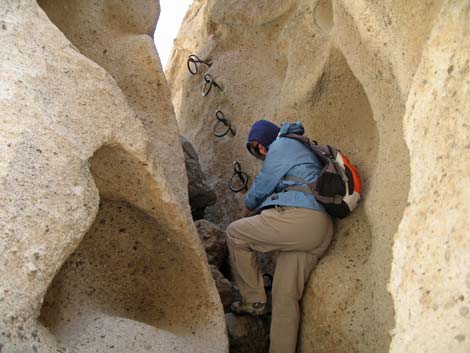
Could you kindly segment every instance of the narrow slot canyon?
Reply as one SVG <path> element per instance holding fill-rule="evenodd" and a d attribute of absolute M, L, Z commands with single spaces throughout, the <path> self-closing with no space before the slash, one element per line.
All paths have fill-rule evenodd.
<path fill-rule="evenodd" d="M 226 238 L 228 225 L 244 216 L 245 196 L 263 165 L 247 151 L 247 136 L 255 121 L 265 119 L 277 123 L 302 121 L 306 136 L 320 144 L 338 147 L 359 170 L 363 191 L 359 205 L 346 219 L 334 219 L 334 237 L 327 251 L 310 274 L 301 298 L 297 353 L 467 353 L 470 349 L 470 289 L 468 221 L 470 177 L 468 163 L 470 81 L 468 0 L 378 3 L 370 0 L 193 0 L 182 22 L 167 63 L 159 57 L 155 43 L 157 21 L 165 14 L 159 0 L 24 0 L 0 2 L 0 39 L 4 48 L 0 54 L 0 200 L 0 353 L 83 353 L 102 352 L 269 353 L 271 313 L 258 316 L 236 314 L 231 304 L 242 299 L 232 272 Z M 256 254 L 270 305 L 277 253 Z"/>
<path fill-rule="evenodd" d="M 277 122 L 302 120 L 306 135 L 322 144 L 329 144 L 340 147 L 360 170 L 364 186 L 364 199 L 360 207 L 348 218 L 336 222 L 335 238 L 328 252 L 313 272 L 306 288 L 302 304 L 303 317 L 299 345 L 302 352 L 352 352 L 385 351 L 390 344 L 388 332 L 394 327 L 393 304 L 387 288 L 392 260 L 392 240 L 405 206 L 409 188 L 408 152 L 401 134 L 401 117 L 403 106 L 399 92 L 389 89 L 397 83 L 374 81 L 355 68 L 365 82 L 367 91 L 353 72 L 348 62 L 357 63 L 357 58 L 342 43 L 343 25 L 336 28 L 334 24 L 343 15 L 338 8 L 334 15 L 331 1 L 293 6 L 267 23 L 248 22 L 240 25 L 227 7 L 222 14 L 205 2 L 193 5 L 193 12 L 213 23 L 209 30 L 196 26 L 201 22 L 190 16 L 192 22 L 184 23 L 179 36 L 192 34 L 195 38 L 193 52 L 203 60 L 211 60 L 210 67 L 200 64 L 197 74 L 188 73 L 183 61 L 189 53 L 177 45 L 167 70 L 178 122 L 182 133 L 194 146 L 200 157 L 201 165 L 217 195 L 217 203 L 206 210 L 206 218 L 222 227 L 241 217 L 244 193 L 231 193 L 227 187 L 235 160 L 240 162 L 243 170 L 254 179 L 261 165 L 246 152 L 245 143 L 249 127 L 257 120 L 263 118 Z M 214 136 L 213 127 L 217 122 L 214 115 L 215 110 L 222 110 L 236 129 L 236 135 Z M 200 97 L 200 83 L 207 72 L 222 84 L 224 91 L 214 90 L 206 97 Z M 262 271 L 273 276 L 274 264 L 270 255 L 260 257 Z M 376 90 L 386 90 L 396 105 L 384 111 L 384 97 L 375 96 Z M 394 159 L 388 158 L 388 151 L 380 146 L 390 141 L 394 143 Z M 388 174 L 393 170 L 401 185 L 392 185 Z M 305 58 L 311 49 L 312 53 L 305 65 Z M 309 20 L 318 25 L 306 27 Z M 390 217 L 377 217 L 385 212 Z M 393 204 L 389 202 L 392 193 Z"/>

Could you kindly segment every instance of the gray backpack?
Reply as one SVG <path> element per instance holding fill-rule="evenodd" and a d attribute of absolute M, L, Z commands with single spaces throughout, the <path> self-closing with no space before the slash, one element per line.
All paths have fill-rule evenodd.
<path fill-rule="evenodd" d="M 279 136 L 294 139 L 307 146 L 318 158 L 322 162 L 323 167 L 317 180 L 313 183 L 307 184 L 307 187 L 299 191 L 311 193 L 324 206 L 326 210 L 332 217 L 343 218 L 350 214 L 357 206 L 362 194 L 362 183 L 357 168 L 352 165 L 346 156 L 341 153 L 339 149 L 329 145 L 318 145 L 316 141 L 310 141 L 306 136 L 295 134 L 287 134 Z M 286 177 L 290 180 L 305 183 L 305 181 L 294 177 Z M 295 189 L 299 186 L 291 186 L 287 189 Z"/>

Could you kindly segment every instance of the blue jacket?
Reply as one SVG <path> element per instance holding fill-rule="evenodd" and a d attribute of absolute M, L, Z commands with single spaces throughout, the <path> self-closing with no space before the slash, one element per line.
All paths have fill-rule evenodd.
<path fill-rule="evenodd" d="M 264 208 L 268 206 L 275 205 L 305 208 L 326 212 L 323 206 L 317 201 L 313 195 L 294 190 L 284 190 L 287 185 L 300 185 L 301 183 L 288 180 L 281 180 L 285 176 L 292 176 L 303 179 L 308 183 L 314 182 L 317 179 L 322 167 L 321 163 L 315 155 L 304 145 L 300 142 L 290 138 L 283 137 L 279 137 L 270 145 L 261 170 L 245 197 L 245 204 L 248 209 Z M 287 133 L 292 133 L 303 134 L 303 125 L 299 122 L 290 124 L 286 123 L 281 126 L 280 136 Z"/>

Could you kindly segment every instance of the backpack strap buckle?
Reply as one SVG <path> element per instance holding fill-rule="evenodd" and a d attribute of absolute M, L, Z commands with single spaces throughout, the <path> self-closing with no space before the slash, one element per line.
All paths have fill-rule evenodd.
<path fill-rule="evenodd" d="M 308 183 L 302 178 L 297 177 L 293 176 L 284 176 L 281 181 L 290 181 L 298 183 L 300 184 L 296 184 L 288 185 L 283 189 L 286 190 L 290 190 L 299 191 L 304 193 L 313 195 L 316 186 L 316 182 L 310 183 Z"/>

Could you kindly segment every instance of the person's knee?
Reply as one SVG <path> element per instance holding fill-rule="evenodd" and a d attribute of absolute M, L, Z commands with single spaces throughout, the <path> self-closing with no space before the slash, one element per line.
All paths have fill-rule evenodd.
<path fill-rule="evenodd" d="M 242 237 L 240 235 L 239 226 L 240 228 L 240 223 L 239 221 L 235 221 L 231 223 L 230 223 L 226 229 L 226 239 L 228 244 L 231 245 L 242 245 L 243 241 Z"/>
<path fill-rule="evenodd" d="M 226 229 L 226 238 L 228 247 L 247 248 L 245 249 L 251 248 L 251 243 L 249 239 L 248 240 L 243 231 L 243 219 L 232 222 Z"/>
<path fill-rule="evenodd" d="M 226 237 L 229 238 L 233 238 L 233 237 L 236 232 L 237 227 L 236 225 L 236 221 L 229 224 L 226 229 Z"/>
<path fill-rule="evenodd" d="M 231 223 L 227 226 L 226 231 L 227 236 L 233 239 L 234 238 L 241 238 L 243 237 L 243 233 L 242 229 L 245 227 L 246 229 L 245 221 L 246 220 L 242 218 Z"/>

